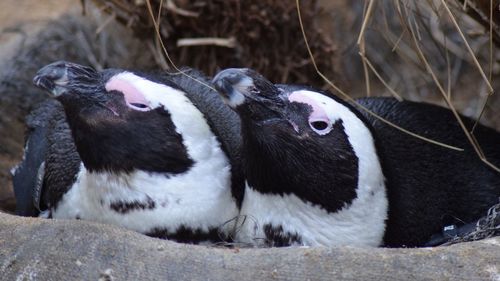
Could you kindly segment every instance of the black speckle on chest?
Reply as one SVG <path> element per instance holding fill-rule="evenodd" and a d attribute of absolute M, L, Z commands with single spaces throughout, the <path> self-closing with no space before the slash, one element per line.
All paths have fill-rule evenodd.
<path fill-rule="evenodd" d="M 145 234 L 148 236 L 163 239 L 173 240 L 177 242 L 186 243 L 196 244 L 207 241 L 212 242 L 228 242 L 225 236 L 217 227 L 209 228 L 207 232 L 199 228 L 193 228 L 182 225 L 175 231 L 170 231 L 169 229 L 161 227 L 157 227 L 152 229 Z"/>
<path fill-rule="evenodd" d="M 270 224 L 264 224 L 263 228 L 266 239 L 266 244 L 271 247 L 283 247 L 295 245 L 302 243 L 302 239 L 298 233 L 292 233 L 284 231 L 282 226 L 273 226 Z"/>
<path fill-rule="evenodd" d="M 136 200 L 130 201 L 117 201 L 110 203 L 110 208 L 114 211 L 118 213 L 125 214 L 133 211 L 140 210 L 151 210 L 156 208 L 156 203 L 149 197 L 148 197 L 143 201 Z"/>

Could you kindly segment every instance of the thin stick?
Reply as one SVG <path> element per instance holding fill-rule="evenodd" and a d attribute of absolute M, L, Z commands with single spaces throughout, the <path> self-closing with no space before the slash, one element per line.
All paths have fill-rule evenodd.
<path fill-rule="evenodd" d="M 452 81 L 451 74 L 451 65 L 449 57 L 449 51 L 446 47 L 447 41 L 445 36 L 444 38 L 445 50 L 447 69 L 447 93 L 448 99 L 452 100 L 451 99 L 451 79 Z"/>
<path fill-rule="evenodd" d="M 360 49 L 360 53 L 364 56 L 366 50 L 365 47 L 365 43 L 364 32 L 367 25 L 366 24 L 369 20 L 369 15 L 371 15 L 371 9 L 373 9 L 373 4 L 374 0 L 369 2 L 365 2 L 364 11 L 363 10 L 364 15 L 364 19 L 362 28 L 360 32 L 360 36 L 358 39 L 358 45 Z M 370 83 L 370 78 L 366 62 L 362 60 L 364 76 L 365 80 L 366 90 L 366 95 L 368 98 L 371 94 Z M 365 4 L 368 3 L 368 6 Z"/>
<path fill-rule="evenodd" d="M 373 0 L 368 0 L 371 2 L 369 2 L 365 17 L 363 22 L 362 25 L 357 42 L 358 46 L 360 44 L 363 37 L 364 37 L 364 33 L 369 19 L 370 19 L 375 1 Z"/>
<path fill-rule="evenodd" d="M 401 34 L 397 40 L 394 44 L 393 48 L 392 48 L 391 52 L 393 52 L 397 49 L 400 42 L 404 36 L 406 32 L 406 29 L 404 29 L 401 33 Z"/>
<path fill-rule="evenodd" d="M 236 40 L 234 37 L 226 38 L 207 37 L 203 38 L 186 38 L 177 40 L 177 47 L 197 46 L 210 45 L 221 46 L 219 47 L 235 48 L 237 44 L 236 45 Z"/>
<path fill-rule="evenodd" d="M 160 0 L 160 4 L 158 9 L 158 13 L 157 20 L 158 25 L 160 24 L 161 16 L 162 9 L 163 5 L 163 0 Z"/>
<path fill-rule="evenodd" d="M 116 15 L 116 14 L 114 11 L 100 26 L 96 29 L 95 34 L 97 35 L 101 33 L 104 28 L 108 25 L 115 19 Z"/>
<path fill-rule="evenodd" d="M 493 65 L 493 1 L 490 1 L 490 17 L 489 36 L 489 81 L 491 82 L 492 77 Z"/>
<path fill-rule="evenodd" d="M 360 51 L 359 53 L 362 59 L 364 75 L 365 79 L 366 89 L 366 96 L 369 97 L 371 96 L 370 82 L 370 78 L 366 61 L 366 60 L 362 58 L 365 58 L 365 42 L 364 37 L 363 37 L 360 43 Z"/>
<path fill-rule="evenodd" d="M 474 124 L 470 132 L 472 133 L 470 134 L 474 134 L 476 128 L 479 123 L 479 121 L 482 117 L 485 111 L 487 105 L 491 96 L 492 95 L 486 95 L 486 99 L 485 99 L 483 104 L 482 105 L 481 110 L 478 117 L 474 123 Z"/>
<path fill-rule="evenodd" d="M 491 84 L 492 79 L 493 63 L 493 0 L 490 0 L 490 11 L 489 18 L 490 22 L 489 29 L 489 69 L 488 78 Z M 484 114 L 485 110 L 491 96 L 492 95 L 488 94 L 483 104 L 480 112 L 478 117 L 475 122 L 471 130 L 471 134 L 473 134 L 480 120 Z"/>
<path fill-rule="evenodd" d="M 300 8 L 300 0 L 296 0 L 296 4 L 299 22 L 301 30 L 308 53 L 310 57 L 312 63 L 318 75 L 329 85 L 343 97 L 347 100 L 351 102 L 375 118 L 394 128 L 395 128 L 407 134 L 417 138 L 439 146 L 447 148 L 458 151 L 462 151 L 464 149 L 449 145 L 427 138 L 407 130 L 389 121 L 376 114 L 364 106 L 360 104 L 348 95 L 327 78 L 318 68 L 315 60 L 309 45 L 307 37 L 304 28 L 301 15 Z"/>
<path fill-rule="evenodd" d="M 374 67 L 367 57 L 364 55 L 365 54 L 359 53 L 363 60 L 369 67 L 376 76 L 381 82 L 389 91 L 399 102 L 403 101 L 403 99 L 395 90 L 390 87 L 386 81 L 385 81 Z"/>
<path fill-rule="evenodd" d="M 182 9 L 176 6 L 174 2 L 171 0 L 167 0 L 167 4 L 166 6 L 167 10 L 168 10 L 179 15 L 187 17 L 198 17 L 199 15 L 198 13 Z"/>
<path fill-rule="evenodd" d="M 445 0 L 441 0 L 442 3 L 445 9 L 449 15 L 455 27 L 459 33 L 462 39 L 476 66 L 482 77 L 486 82 L 489 90 L 488 94 L 493 94 L 494 90 L 491 85 L 474 53 L 463 33 L 456 20 L 453 14 L 447 5 Z"/>

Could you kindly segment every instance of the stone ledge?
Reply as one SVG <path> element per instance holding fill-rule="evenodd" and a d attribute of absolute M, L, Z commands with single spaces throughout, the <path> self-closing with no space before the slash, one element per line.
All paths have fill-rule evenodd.
<path fill-rule="evenodd" d="M 475 242 L 458 244 L 448 247 L 415 249 L 353 248 L 349 247 L 319 248 L 228 249 L 182 244 L 147 237 L 121 228 L 84 221 L 47 220 L 35 218 L 25 218 L 0 213 L 0 275 L 5 280 L 78 280 L 176 280 L 332 280 L 500 280 L 500 237 Z"/>

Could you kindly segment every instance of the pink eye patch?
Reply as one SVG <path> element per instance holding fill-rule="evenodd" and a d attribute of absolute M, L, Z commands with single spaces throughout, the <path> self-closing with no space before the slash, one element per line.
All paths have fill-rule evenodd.
<path fill-rule="evenodd" d="M 145 97 L 134 85 L 127 81 L 119 78 L 113 77 L 105 85 L 105 90 L 110 91 L 115 90 L 123 93 L 126 102 L 128 106 L 134 109 L 139 110 L 149 110 L 148 106 L 149 102 L 147 101 Z"/>
<path fill-rule="evenodd" d="M 319 135 L 323 136 L 328 134 L 332 129 L 332 123 L 324 109 L 324 105 L 314 99 L 310 97 L 305 93 L 301 91 L 297 91 L 290 94 L 288 98 L 290 102 L 296 102 L 306 104 L 312 107 L 312 111 L 308 117 L 308 122 L 311 129 Z M 294 128 L 296 131 L 298 130 Z"/>
<path fill-rule="evenodd" d="M 309 117 L 309 122 L 322 121 L 330 123 L 330 120 L 328 116 L 323 108 L 318 102 L 304 94 L 299 91 L 290 94 L 288 98 L 290 102 L 297 102 L 306 104 L 312 107 L 312 111 Z"/>

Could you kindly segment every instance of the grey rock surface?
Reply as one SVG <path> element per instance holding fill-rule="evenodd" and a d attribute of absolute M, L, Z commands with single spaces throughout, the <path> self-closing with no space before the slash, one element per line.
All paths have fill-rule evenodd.
<path fill-rule="evenodd" d="M 415 249 L 353 248 L 349 247 L 323 248 L 232 249 L 180 244 L 148 237 L 117 227 L 83 221 L 48 220 L 35 218 L 26 218 L 0 213 L 0 280 L 240 280 L 443 280 L 500 280 L 500 237 L 475 242 L 458 244 L 447 247 Z"/>

